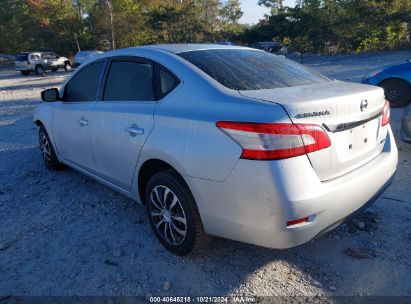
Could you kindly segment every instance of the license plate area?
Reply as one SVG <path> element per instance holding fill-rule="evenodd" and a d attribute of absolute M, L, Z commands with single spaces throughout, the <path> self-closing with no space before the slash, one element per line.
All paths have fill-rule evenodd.
<path fill-rule="evenodd" d="M 377 147 L 379 130 L 379 119 L 375 119 L 361 125 L 343 132 L 335 133 L 332 135 L 335 140 L 336 148 L 338 154 L 341 161 L 345 161 L 350 160 L 368 153 L 372 153 Z"/>

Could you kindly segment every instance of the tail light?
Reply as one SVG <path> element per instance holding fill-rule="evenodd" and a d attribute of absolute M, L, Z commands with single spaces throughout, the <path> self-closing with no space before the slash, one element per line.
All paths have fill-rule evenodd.
<path fill-rule="evenodd" d="M 384 126 L 390 123 L 390 106 L 389 101 L 385 100 L 385 103 L 383 108 L 382 123 L 381 121 L 382 126 Z"/>
<path fill-rule="evenodd" d="M 296 225 L 304 223 L 309 222 L 309 217 L 307 217 L 303 218 L 294 220 L 287 221 L 287 227 Z"/>
<path fill-rule="evenodd" d="M 325 131 L 320 126 L 311 124 L 274 123 L 257 123 L 241 122 L 219 121 L 216 125 L 243 148 L 241 158 L 245 159 L 260 160 L 272 160 L 289 158 L 297 156 L 327 148 L 331 145 L 330 139 Z"/>

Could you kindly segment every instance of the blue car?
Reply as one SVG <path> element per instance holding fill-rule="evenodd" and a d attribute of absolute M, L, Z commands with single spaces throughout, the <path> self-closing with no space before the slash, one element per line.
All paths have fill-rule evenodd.
<path fill-rule="evenodd" d="M 383 88 L 385 92 L 385 97 L 390 103 L 391 107 L 403 107 L 410 103 L 411 97 L 411 59 L 410 61 L 402 64 L 397 65 L 371 72 L 365 75 L 362 80 L 362 83 L 367 84 L 379 86 Z"/>

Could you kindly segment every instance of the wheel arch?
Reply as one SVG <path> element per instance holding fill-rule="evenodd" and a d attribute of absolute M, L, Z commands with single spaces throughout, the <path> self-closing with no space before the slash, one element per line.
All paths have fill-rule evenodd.
<path fill-rule="evenodd" d="M 385 82 L 391 80 L 399 80 L 407 84 L 410 90 L 411 90 L 411 81 L 399 76 L 395 76 L 393 77 L 385 78 L 381 80 L 378 84 L 378 86 L 380 86 Z"/>
<path fill-rule="evenodd" d="M 46 131 L 50 139 L 50 141 L 53 147 L 57 157 L 60 161 L 60 156 L 58 148 L 57 148 L 56 144 L 51 127 L 52 115 L 51 111 L 47 110 L 46 103 L 42 103 L 36 107 L 34 111 L 33 118 L 33 122 L 38 128 L 43 127 Z"/>
<path fill-rule="evenodd" d="M 172 170 L 179 175 L 181 179 L 184 183 L 187 188 L 190 189 L 182 174 L 180 172 L 167 162 L 160 159 L 148 159 L 141 165 L 138 172 L 137 187 L 138 193 L 140 197 L 140 200 L 143 205 L 145 204 L 145 189 L 150 178 L 150 177 L 159 172 L 167 170 Z"/>
<path fill-rule="evenodd" d="M 43 126 L 44 128 L 44 125 L 40 119 L 36 119 L 34 122 L 34 124 L 38 126 L 39 127 Z"/>

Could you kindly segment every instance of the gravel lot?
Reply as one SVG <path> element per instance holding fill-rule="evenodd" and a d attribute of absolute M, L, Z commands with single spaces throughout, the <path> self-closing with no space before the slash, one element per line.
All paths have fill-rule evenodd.
<path fill-rule="evenodd" d="M 173 256 L 162 247 L 150 230 L 143 208 L 125 197 L 70 169 L 55 173 L 47 171 L 43 165 L 37 143 L 37 129 L 32 122 L 32 110 L 39 102 L 40 91 L 49 87 L 58 86 L 69 74 L 63 72 L 51 73 L 46 77 L 31 76 L 24 77 L 9 69 L 2 69 L 0 76 L 0 295 L 226 295 L 259 295 L 304 296 L 323 295 L 411 295 L 411 146 L 397 140 L 399 151 L 399 167 L 395 182 L 367 212 L 329 234 L 294 249 L 280 251 L 267 249 L 222 239 L 215 238 L 208 249 L 199 256 L 184 258 Z M 368 55 L 306 56 L 299 60 L 337 79 L 358 81 L 364 73 L 388 64 L 399 63 L 411 58 L 411 51 Z M 392 123 L 397 139 L 402 110 L 392 110 Z"/>

